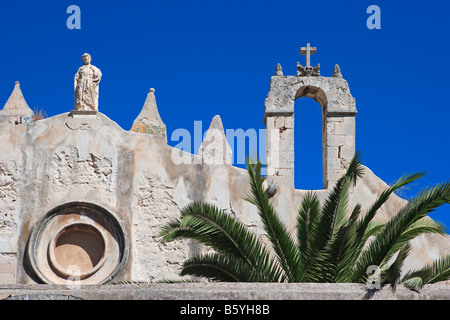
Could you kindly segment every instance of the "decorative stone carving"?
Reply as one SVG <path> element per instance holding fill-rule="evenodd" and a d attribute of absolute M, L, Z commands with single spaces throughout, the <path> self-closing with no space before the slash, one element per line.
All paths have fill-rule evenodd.
<path fill-rule="evenodd" d="M 12 160 L 6 163 L 0 163 L 0 208 L 3 208 L 0 212 L 0 233 L 7 234 L 13 234 L 17 228 L 14 215 L 20 197 L 19 193 L 20 183 L 18 175 L 19 173 L 15 160 Z"/>
<path fill-rule="evenodd" d="M 297 76 L 320 76 L 320 64 L 317 65 L 313 67 L 310 64 L 310 54 L 314 54 L 318 51 L 316 47 L 310 47 L 310 42 L 309 44 L 308 42 L 307 47 L 301 47 L 300 49 L 300 53 L 301 55 L 305 55 L 306 59 L 306 64 L 307 65 L 303 66 L 299 63 L 297 63 Z"/>
<path fill-rule="evenodd" d="M 314 67 L 308 66 L 304 67 L 299 63 L 297 63 L 297 76 L 320 76 L 320 64 Z"/>
<path fill-rule="evenodd" d="M 99 85 L 102 75 L 101 71 L 96 67 L 91 64 L 92 59 L 89 54 L 85 53 L 82 57 L 83 63 L 84 65 L 80 67 L 76 75 L 74 80 L 75 98 L 75 111 L 91 111 L 98 112 Z"/>
<path fill-rule="evenodd" d="M 44 283 L 64 284 L 69 285 L 96 284 L 103 283 L 108 280 L 122 270 L 127 260 L 129 249 L 128 239 L 119 220 L 107 210 L 94 204 L 77 202 L 62 205 L 51 210 L 36 226 L 31 233 L 27 253 L 31 267 L 36 276 Z"/>
<path fill-rule="evenodd" d="M 50 180 L 55 191 L 60 192 L 65 190 L 72 185 L 88 185 L 96 190 L 97 192 L 101 191 L 112 192 L 112 187 L 115 183 L 115 175 L 113 169 L 112 159 L 101 156 L 97 156 L 89 152 L 89 145 L 78 145 L 78 147 L 74 146 L 67 150 L 62 150 L 54 155 L 51 164 L 51 170 L 49 173 Z"/>
<path fill-rule="evenodd" d="M 70 113 L 68 118 L 66 122 L 67 127 L 72 130 L 95 130 L 99 128 L 100 124 L 96 116 L 97 112 L 95 111 L 78 111 L 72 110 Z"/>

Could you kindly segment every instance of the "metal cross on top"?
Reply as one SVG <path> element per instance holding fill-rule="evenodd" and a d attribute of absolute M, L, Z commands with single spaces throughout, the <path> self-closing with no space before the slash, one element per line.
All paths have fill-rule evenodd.
<path fill-rule="evenodd" d="M 297 63 L 297 75 L 300 76 L 320 76 L 320 64 L 314 67 L 311 67 L 310 60 L 310 58 L 311 54 L 315 54 L 317 52 L 317 48 L 315 47 L 311 47 L 309 42 L 308 44 L 307 42 L 307 47 L 301 47 L 300 50 L 300 54 L 306 56 L 306 66 L 304 67 L 299 63 Z"/>

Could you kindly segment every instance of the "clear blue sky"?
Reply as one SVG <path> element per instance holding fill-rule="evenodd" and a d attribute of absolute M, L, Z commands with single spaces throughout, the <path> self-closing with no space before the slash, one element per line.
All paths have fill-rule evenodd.
<path fill-rule="evenodd" d="M 81 55 L 86 51 L 92 55 L 93 63 L 104 72 L 100 88 L 100 110 L 127 131 L 141 109 L 149 88 L 154 86 L 160 113 L 169 133 L 178 128 L 193 130 L 194 121 L 203 121 L 205 131 L 214 115 L 219 114 L 226 128 L 263 129 L 264 102 L 276 64 L 281 63 L 285 75 L 295 75 L 297 61 L 304 63 L 304 57 L 299 55 L 299 48 L 309 42 L 318 48 L 318 53 L 312 56 L 312 64 L 320 63 L 322 76 L 332 76 L 334 64 L 338 63 L 356 101 L 357 110 L 356 145 L 363 155 L 364 164 L 387 183 L 391 183 L 405 173 L 426 171 L 428 175 L 405 192 L 405 197 L 411 196 L 424 187 L 450 180 L 450 144 L 449 140 L 450 98 L 449 24 L 450 4 L 446 1 L 364 1 L 283 1 L 135 1 L 98 1 L 2 1 L 0 5 L 0 31 L 2 70 L 0 80 L 0 104 L 4 105 L 18 79 L 30 108 L 43 108 L 50 116 L 73 110 L 73 77 L 81 63 Z M 296 170 L 296 185 L 305 189 L 321 188 L 321 123 L 320 106 L 315 102 L 304 97 L 296 102 L 296 167 L 307 166 L 309 170 Z M 370 30 L 366 27 L 367 7 L 373 3 L 381 8 L 381 30 Z M 66 27 L 67 7 L 74 4 L 81 8 L 81 30 L 70 30 Z M 431 216 L 450 227 L 450 208 L 447 204 Z"/>

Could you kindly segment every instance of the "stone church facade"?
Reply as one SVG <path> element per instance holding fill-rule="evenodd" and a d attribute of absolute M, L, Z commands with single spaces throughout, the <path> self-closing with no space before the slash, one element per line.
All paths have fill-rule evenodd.
<path fill-rule="evenodd" d="M 257 233 L 263 235 L 256 209 L 242 198 L 250 190 L 246 170 L 231 165 L 231 149 L 227 142 L 220 117 L 216 115 L 197 155 L 184 152 L 167 145 L 167 129 L 159 114 L 154 89 L 150 89 L 141 112 L 134 122 L 131 131 L 125 131 L 105 115 L 96 111 L 74 110 L 39 121 L 33 121 L 33 111 L 27 106 L 18 81 L 10 97 L 0 113 L 0 284 L 56 283 L 61 285 L 75 280 L 85 284 L 104 283 L 108 281 L 157 281 L 178 278 L 178 271 L 183 261 L 201 250 L 197 244 L 189 241 L 178 241 L 162 245 L 157 238 L 162 225 L 178 215 L 182 207 L 195 199 L 213 203 L 240 219 Z M 323 118 L 323 190 L 316 190 L 322 201 L 335 181 L 344 173 L 355 152 L 356 103 L 337 65 L 331 77 L 320 76 L 320 66 L 309 66 L 309 55 L 315 52 L 309 46 L 302 51 L 307 57 L 306 67 L 299 64 L 297 75 L 285 76 L 279 64 L 270 82 L 270 88 L 265 103 L 265 114 L 267 162 L 267 186 L 271 202 L 288 227 L 294 231 L 298 206 L 306 191 L 294 189 L 294 101 L 302 96 L 312 98 L 321 105 Z M 406 268 L 416 268 L 433 259 L 450 253 L 450 240 L 448 236 L 427 235 L 414 240 L 412 253 L 406 262 Z M 364 176 L 351 191 L 351 204 L 370 205 L 387 185 L 366 167 Z M 388 219 L 407 202 L 394 194 L 378 214 L 378 219 Z M 174 163 L 174 156 L 189 160 Z"/>

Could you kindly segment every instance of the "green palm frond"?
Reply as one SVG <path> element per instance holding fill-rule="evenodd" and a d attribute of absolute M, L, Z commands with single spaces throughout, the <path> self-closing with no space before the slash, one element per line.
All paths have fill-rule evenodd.
<path fill-rule="evenodd" d="M 354 239 L 353 235 L 354 229 L 353 225 L 360 211 L 359 206 L 351 213 L 350 222 L 347 217 L 349 194 L 349 189 L 351 185 L 356 183 L 356 179 L 363 176 L 363 168 L 360 162 L 360 154 L 356 153 L 349 166 L 344 176 L 339 179 L 329 193 L 321 209 L 315 229 L 316 233 L 314 240 L 311 246 L 312 263 L 315 267 L 310 267 L 314 273 L 314 277 L 309 279 L 316 281 L 325 282 L 334 282 L 338 273 L 342 274 L 342 267 L 337 267 L 342 259 L 348 260 L 349 256 L 347 252 L 353 245 Z M 307 274 L 312 274 L 312 271 Z"/>
<path fill-rule="evenodd" d="M 419 194 L 410 202 L 403 207 L 396 216 L 386 223 L 374 239 L 362 253 L 355 269 L 355 280 L 364 280 L 365 272 L 368 266 L 373 265 L 381 266 L 389 260 L 395 252 L 400 249 L 407 239 L 411 239 L 415 232 L 407 233 L 408 229 L 413 226 L 416 222 L 424 217 L 442 204 L 447 203 L 450 195 L 450 183 L 445 183 L 425 190 Z"/>
<path fill-rule="evenodd" d="M 256 235 L 253 234 L 244 224 L 234 217 L 212 205 L 199 202 L 193 202 L 182 209 L 180 217 L 166 224 L 162 229 L 160 234 L 162 242 L 171 241 L 177 239 L 193 239 L 203 244 L 211 247 L 219 253 L 235 256 L 248 263 L 250 267 L 265 275 L 265 281 L 274 282 L 278 281 L 281 276 L 281 272 L 275 260 L 271 258 L 269 253 Z"/>
<path fill-rule="evenodd" d="M 275 212 L 263 188 L 263 179 L 261 176 L 262 163 L 251 164 L 247 158 L 247 164 L 252 193 L 243 198 L 256 206 L 264 228 L 281 267 L 284 271 L 287 282 L 303 282 L 305 271 L 301 264 L 300 256 L 296 245 L 292 237 L 286 229 L 284 224 Z"/>
<path fill-rule="evenodd" d="M 384 223 L 375 221 L 371 221 L 365 229 L 365 233 L 364 233 L 362 238 L 360 242 L 361 246 L 361 248 L 366 244 L 370 237 L 376 236 L 384 226 Z"/>
<path fill-rule="evenodd" d="M 213 253 L 211 254 L 207 254 L 199 255 L 189 259 L 184 262 L 180 273 L 181 276 L 187 276 L 187 275 L 206 278 L 214 281 L 233 282 L 264 282 L 259 273 L 257 272 L 241 259 L 235 257 L 235 256 Z"/>
<path fill-rule="evenodd" d="M 300 205 L 297 217 L 297 238 L 299 250 L 303 265 L 308 265 L 312 260 L 313 256 L 313 248 L 315 240 L 315 236 L 317 232 L 317 224 L 320 211 L 320 203 L 316 193 L 312 192 L 307 192 Z"/>
<path fill-rule="evenodd" d="M 329 228 L 326 243 L 320 252 L 320 256 L 323 272 L 322 274 L 324 277 L 322 281 L 329 282 L 334 282 L 338 272 L 337 268 L 347 248 L 350 232 L 351 225 L 346 217 L 348 208 L 348 193 L 350 182 L 348 179 L 344 179 L 342 186 L 338 192 L 332 193 L 328 199 L 333 201 L 326 202 L 323 208 L 321 219 L 326 220 L 327 226 L 324 228 Z"/>
<path fill-rule="evenodd" d="M 402 285 L 411 290 L 418 291 L 420 291 L 423 287 L 424 283 L 423 282 L 423 278 L 418 276 L 416 277 L 409 277 L 406 279 L 402 280 Z"/>
<path fill-rule="evenodd" d="M 349 166 L 345 174 L 338 180 L 329 194 L 322 207 L 317 227 L 317 250 L 323 250 L 345 220 L 348 201 L 348 189 L 351 183 L 356 183 L 357 178 L 363 176 L 363 168 L 360 162 L 360 153 L 356 153 Z"/>
<path fill-rule="evenodd" d="M 408 288 L 412 290 L 418 291 L 422 289 L 424 285 L 429 284 L 450 280 L 450 255 L 448 255 L 435 260 L 431 263 L 426 265 L 422 268 L 417 270 L 411 270 L 406 273 L 401 280 L 401 284 Z"/>
<path fill-rule="evenodd" d="M 404 262 L 408 255 L 411 249 L 411 245 L 407 242 L 399 251 L 399 252 L 395 260 L 389 267 L 385 272 L 385 277 L 384 282 L 389 283 L 392 291 L 395 293 L 397 284 L 398 284 L 400 278 L 401 272 Z"/>
<path fill-rule="evenodd" d="M 388 200 L 392 193 L 410 183 L 424 176 L 426 173 L 420 172 L 410 175 L 406 175 L 402 177 L 393 185 L 385 190 L 378 196 L 376 200 L 366 213 L 363 219 L 359 222 L 358 229 L 358 236 L 359 240 L 361 240 L 369 224 L 373 219 L 378 211 L 384 203 Z"/>
<path fill-rule="evenodd" d="M 436 260 L 432 263 L 431 270 L 431 276 L 428 280 L 427 278 L 426 284 L 431 284 L 439 282 L 446 281 L 450 280 L 450 255 L 445 256 L 447 257 L 443 257 Z"/>
<path fill-rule="evenodd" d="M 364 174 L 364 168 L 362 165 L 362 158 L 361 154 L 358 150 L 353 157 L 350 163 L 344 176 L 350 179 L 353 183 L 354 184 L 356 184 L 357 178 L 362 178 Z"/>
<path fill-rule="evenodd" d="M 330 247 L 337 246 L 335 257 L 335 265 L 333 277 L 333 282 L 350 282 L 354 264 L 360 253 L 360 244 L 357 238 L 357 225 L 356 223 L 361 211 L 360 205 L 356 205 L 347 223 L 340 229 L 341 237 L 337 237 L 336 243 L 332 243 Z"/>
<path fill-rule="evenodd" d="M 450 182 L 426 189 L 411 200 L 390 220 L 383 223 L 375 221 L 376 214 L 396 190 L 422 177 L 423 173 L 402 176 L 396 183 L 382 192 L 365 213 L 359 204 L 350 211 L 349 196 L 352 185 L 363 176 L 364 168 L 361 164 L 360 153 L 356 153 L 346 172 L 335 184 L 322 205 L 317 194 L 312 192 L 306 193 L 298 210 L 296 240 L 274 210 L 263 187 L 264 178 L 261 174 L 262 164 L 256 159 L 246 161 L 251 190 L 244 199 L 255 205 L 271 247 L 270 249 L 238 219 L 214 206 L 200 202 L 194 202 L 182 209 L 180 217 L 169 222 L 161 230 L 160 235 L 162 243 L 179 239 L 192 239 L 212 248 L 214 253 L 198 255 L 185 261 L 179 274 L 206 278 L 217 281 L 269 282 L 365 282 L 368 277 L 366 273 L 369 267 L 376 266 L 384 284 L 389 284 L 394 292 L 398 284 L 417 291 L 426 284 L 450 280 L 450 256 L 439 259 L 419 270 L 411 270 L 401 277 L 402 267 L 411 249 L 411 240 L 425 233 L 444 234 L 444 226 L 425 216 L 444 203 L 450 203 Z"/>
<path fill-rule="evenodd" d="M 200 280 L 198 279 L 193 278 L 191 279 L 181 278 L 183 279 L 165 279 L 160 281 L 156 281 L 156 283 L 172 284 L 183 283 L 200 283 Z"/>
<path fill-rule="evenodd" d="M 442 224 L 438 223 L 427 217 L 424 217 L 409 226 L 406 231 L 404 231 L 391 247 L 388 253 L 388 256 L 392 256 L 398 249 L 410 241 L 418 236 L 429 233 L 439 234 L 441 235 L 445 234 L 445 228 Z"/>

